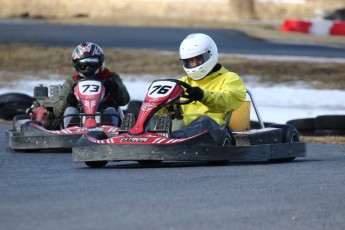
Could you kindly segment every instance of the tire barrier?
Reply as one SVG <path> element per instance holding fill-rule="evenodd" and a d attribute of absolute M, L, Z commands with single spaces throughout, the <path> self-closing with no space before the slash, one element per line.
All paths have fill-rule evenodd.
<path fill-rule="evenodd" d="M 344 136 L 345 134 L 345 115 L 321 115 L 323 116 L 318 116 L 315 118 L 308 118 L 291 120 L 286 123 L 291 125 L 295 126 L 301 135 L 312 136 Z"/>
<path fill-rule="evenodd" d="M 312 136 L 314 135 L 315 129 L 315 118 L 305 118 L 303 119 L 296 119 L 288 121 L 287 124 L 293 125 L 298 131 L 301 135 Z"/>
<path fill-rule="evenodd" d="M 27 109 L 31 106 L 33 102 L 33 98 L 32 97 L 25 94 L 17 93 L 8 93 L 0 95 L 0 119 L 7 120 L 12 120 L 15 115 L 21 114 L 25 114 Z"/>
<path fill-rule="evenodd" d="M 337 21 L 318 19 L 306 20 L 302 20 L 286 19 L 280 29 L 280 31 L 285 32 L 293 32 L 306 33 L 316 35 L 326 35 L 345 36 L 345 21 Z"/>
<path fill-rule="evenodd" d="M 316 128 L 315 133 L 316 136 L 340 136 L 345 135 L 345 115 L 322 115 L 324 116 L 320 116 L 316 117 L 315 128 Z"/>

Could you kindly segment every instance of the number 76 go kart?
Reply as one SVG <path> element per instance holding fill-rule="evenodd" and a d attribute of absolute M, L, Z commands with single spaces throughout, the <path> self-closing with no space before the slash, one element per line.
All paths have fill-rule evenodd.
<path fill-rule="evenodd" d="M 101 81 L 95 78 L 86 78 L 76 82 L 73 87 L 74 93 L 76 97 L 82 105 L 83 112 L 79 114 L 68 115 L 59 119 L 53 118 L 53 106 L 59 100 L 58 96 L 59 92 L 59 85 L 52 85 L 50 88 L 50 95 L 48 98 L 48 88 L 43 86 L 35 87 L 34 92 L 34 102 L 27 114 L 16 115 L 13 119 L 13 130 L 6 130 L 6 136 L 8 145 L 11 149 L 21 151 L 26 151 L 30 152 L 48 149 L 65 149 L 70 150 L 77 142 L 80 137 L 91 130 L 97 130 L 102 131 L 110 135 L 116 134 L 120 128 L 113 125 L 111 116 L 117 116 L 120 122 L 124 116 L 120 107 L 118 109 L 118 114 L 106 114 L 101 112 L 97 112 L 97 109 L 105 95 L 106 90 Z M 72 119 L 68 127 L 63 127 L 63 119 L 68 116 Z"/>
<path fill-rule="evenodd" d="M 228 130 L 229 135 L 213 135 L 209 130 L 190 137 L 177 139 L 170 137 L 171 130 L 178 129 L 178 124 L 182 122 L 183 115 L 181 111 L 181 104 L 193 103 L 186 91 L 191 86 L 184 82 L 175 79 L 153 80 L 148 90 L 137 117 L 132 113 L 127 113 L 123 120 L 121 128 L 118 134 L 110 136 L 101 131 L 91 131 L 81 136 L 76 145 L 72 149 L 72 157 L 74 162 L 84 162 L 88 167 L 99 168 L 104 166 L 110 161 L 136 161 L 143 164 L 148 163 L 159 163 L 163 161 L 203 161 L 209 164 L 220 165 L 226 164 L 230 161 L 287 161 L 292 161 L 297 157 L 306 157 L 306 143 L 299 142 L 299 133 L 293 126 L 275 124 L 265 128 L 250 90 L 246 90 L 250 99 L 249 103 L 253 104 L 260 125 L 259 129 L 242 128 L 240 131 L 230 130 L 232 121 L 241 120 L 242 114 L 235 111 L 231 117 L 227 116 L 227 125 L 221 128 Z M 159 117 L 154 126 L 150 125 L 157 111 L 165 106 L 169 113 Z M 164 116 L 169 116 L 173 119 L 172 126 L 169 118 L 165 120 Z"/>

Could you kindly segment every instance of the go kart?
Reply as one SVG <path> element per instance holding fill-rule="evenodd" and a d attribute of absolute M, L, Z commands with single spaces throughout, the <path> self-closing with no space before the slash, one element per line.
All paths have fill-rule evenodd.
<path fill-rule="evenodd" d="M 119 116 L 119 120 L 122 121 L 123 114 L 120 108 L 118 110 L 119 114 L 105 114 L 96 111 L 98 107 L 105 95 L 105 88 L 100 80 L 87 78 L 89 79 L 83 79 L 75 83 L 73 87 L 74 93 L 76 97 L 82 106 L 83 112 L 79 114 L 67 115 L 71 117 L 71 121 L 68 127 L 63 127 L 63 120 L 66 116 L 56 120 L 53 116 L 53 106 L 59 100 L 58 95 L 62 85 L 54 85 L 50 86 L 50 96 L 48 96 L 48 88 L 41 85 L 34 88 L 34 101 L 31 107 L 28 109 L 27 114 L 16 115 L 13 119 L 13 130 L 6 130 L 6 137 L 9 148 L 16 150 L 38 151 L 45 149 L 71 149 L 82 135 L 92 130 L 96 130 L 101 131 L 110 135 L 117 133 L 120 128 L 114 127 L 111 121 L 111 116 Z"/>
<path fill-rule="evenodd" d="M 261 127 L 257 129 L 242 128 L 240 131 L 230 130 L 229 122 L 223 129 L 227 130 L 229 135 L 215 137 L 209 130 L 190 137 L 177 139 L 170 136 L 172 130 L 178 129 L 174 122 L 182 121 L 181 105 L 193 102 L 185 90 L 192 86 L 174 79 L 153 81 L 149 88 L 136 120 L 134 114 L 127 113 L 124 118 L 121 129 L 117 135 L 109 136 L 101 131 L 93 131 L 83 135 L 72 149 L 72 157 L 74 162 L 83 162 L 90 167 L 103 167 L 110 161 L 137 161 L 141 163 L 158 163 L 162 161 L 204 161 L 210 164 L 226 164 L 230 161 L 291 161 L 298 157 L 306 157 L 306 144 L 299 141 L 298 131 L 292 125 L 273 125 L 265 128 L 250 91 L 247 92 L 253 105 Z M 164 107 L 169 113 L 158 118 L 155 126 L 151 125 L 155 113 Z M 171 125 L 168 121 L 163 117 L 170 116 L 173 120 Z M 231 120 L 236 119 L 234 111 Z M 231 116 L 227 116 L 228 122 Z"/>

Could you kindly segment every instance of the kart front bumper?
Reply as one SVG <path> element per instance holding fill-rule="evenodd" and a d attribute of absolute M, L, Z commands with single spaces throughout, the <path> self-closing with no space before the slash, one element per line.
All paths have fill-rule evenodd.
<path fill-rule="evenodd" d="M 32 150 L 55 149 L 70 149 L 75 146 L 78 140 L 81 136 L 81 134 L 59 135 L 43 135 L 24 136 L 17 132 L 14 132 L 10 130 L 6 130 L 5 133 L 8 145 L 10 149 L 17 150 Z"/>
<path fill-rule="evenodd" d="M 148 160 L 171 161 L 258 161 L 280 159 L 286 159 L 306 156 L 306 143 L 300 142 L 295 142 L 293 143 L 283 143 L 267 144 L 244 146 L 201 146 L 179 145 L 97 145 L 77 146 L 72 148 L 72 157 L 74 162 L 101 161 L 143 161 Z"/>

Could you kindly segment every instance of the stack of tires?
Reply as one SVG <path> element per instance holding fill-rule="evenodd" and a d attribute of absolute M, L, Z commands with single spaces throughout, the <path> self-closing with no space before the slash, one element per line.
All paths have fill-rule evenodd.
<path fill-rule="evenodd" d="M 345 115 L 323 115 L 321 116 L 317 116 L 316 118 L 312 118 L 296 119 L 288 121 L 287 124 L 293 125 L 298 130 L 301 135 L 310 136 L 345 136 Z"/>
<path fill-rule="evenodd" d="M 33 98 L 32 97 L 25 94 L 17 93 L 8 93 L 0 95 L 0 119 L 5 120 L 12 120 L 15 115 L 21 114 L 25 114 L 27 109 L 31 106 L 33 102 Z"/>

